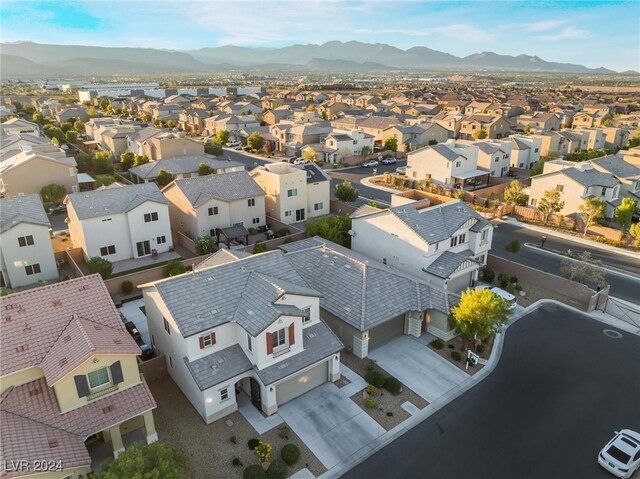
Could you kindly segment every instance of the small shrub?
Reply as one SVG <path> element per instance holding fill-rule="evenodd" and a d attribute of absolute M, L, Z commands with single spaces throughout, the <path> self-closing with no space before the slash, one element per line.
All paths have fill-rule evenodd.
<path fill-rule="evenodd" d="M 252 253 L 255 254 L 263 253 L 267 251 L 267 247 L 264 243 L 264 242 L 259 241 L 254 244 L 254 247 Z"/>
<path fill-rule="evenodd" d="M 395 395 L 399 394 L 402 390 L 402 384 L 397 378 L 390 376 L 388 377 L 387 377 L 384 384 L 384 388 L 392 394 Z"/>
<path fill-rule="evenodd" d="M 455 351 L 451 351 L 451 358 L 455 361 L 460 361 L 461 359 L 461 355 L 459 352 Z"/>
<path fill-rule="evenodd" d="M 515 254 L 519 252 L 520 248 L 520 242 L 516 239 L 509 241 L 506 245 L 506 250 L 511 253 Z"/>
<path fill-rule="evenodd" d="M 257 234 L 257 229 L 253 227 L 249 227 L 251 228 L 248 228 L 248 232 L 250 235 L 254 235 Z"/>
<path fill-rule="evenodd" d="M 514 287 L 515 290 L 518 291 L 522 291 L 523 288 L 522 287 L 520 284 L 515 284 Z"/>
<path fill-rule="evenodd" d="M 510 276 L 504 273 L 499 273 L 498 276 L 498 283 L 501 288 L 505 289 L 510 282 Z"/>
<path fill-rule="evenodd" d="M 284 462 L 289 465 L 295 464 L 298 460 L 300 456 L 300 451 L 298 447 L 293 444 L 286 444 L 282 449 L 281 453 L 281 457 Z"/>
<path fill-rule="evenodd" d="M 286 463 L 279 459 L 276 459 L 272 461 L 267 470 L 267 475 L 269 479 L 285 479 L 288 474 L 288 468 Z"/>
<path fill-rule="evenodd" d="M 556 223 L 558 227 L 563 227 L 565 222 L 565 218 L 564 215 L 562 215 L 558 214 L 557 216 L 556 214 Z"/>
<path fill-rule="evenodd" d="M 289 434 L 288 428 L 285 424 L 285 426 L 280 427 L 278 431 L 278 435 L 280 438 L 287 439 L 289 438 L 288 434 Z"/>
<path fill-rule="evenodd" d="M 375 362 L 372 360 L 368 360 L 365 366 L 365 369 L 368 371 L 373 371 L 375 368 Z"/>
<path fill-rule="evenodd" d="M 185 273 L 185 268 L 181 261 L 177 259 L 167 261 L 165 268 L 165 276 L 167 277 L 176 276 Z"/>
<path fill-rule="evenodd" d="M 393 412 L 390 411 L 386 413 L 387 417 L 391 417 L 393 416 Z"/>
<path fill-rule="evenodd" d="M 243 479 L 266 479 L 266 475 L 261 465 L 257 464 L 253 464 L 246 467 L 243 472 Z"/>
<path fill-rule="evenodd" d="M 371 395 L 369 396 L 373 396 L 377 395 L 378 391 L 377 387 L 373 386 L 374 385 L 369 384 L 366 389 L 367 394 Z"/>
<path fill-rule="evenodd" d="M 516 276 L 510 276 L 510 280 L 511 284 L 517 284 L 518 282 L 518 277 Z"/>
<path fill-rule="evenodd" d="M 480 344 L 476 346 L 476 352 L 481 353 L 483 353 L 484 352 L 486 348 L 484 344 Z"/>
<path fill-rule="evenodd" d="M 283 244 L 287 244 L 292 243 L 296 241 L 295 239 L 291 237 L 287 237 L 283 242 Z"/>
<path fill-rule="evenodd" d="M 290 234 L 290 233 L 289 229 L 285 228 L 284 228 L 277 230 L 274 234 L 274 236 L 277 238 L 286 236 Z"/>
<path fill-rule="evenodd" d="M 133 292 L 133 283 L 130 281 L 124 281 L 121 285 L 121 292 L 124 294 L 129 294 Z"/>
<path fill-rule="evenodd" d="M 452 344 L 448 344 L 447 346 L 449 349 L 453 349 L 456 347 Z"/>
<path fill-rule="evenodd" d="M 233 444 L 237 444 L 237 439 L 235 435 L 233 435 L 229 437 L 229 442 Z"/>
<path fill-rule="evenodd" d="M 442 349 L 443 345 L 443 344 L 442 340 L 438 339 L 434 339 L 430 344 L 434 349 L 438 350 Z"/>
<path fill-rule="evenodd" d="M 254 450 L 259 445 L 260 441 L 260 440 L 253 438 L 249 440 L 247 444 L 249 448 L 249 449 Z"/>
<path fill-rule="evenodd" d="M 259 441 L 259 444 L 255 447 L 254 451 L 262 463 L 269 462 L 271 459 L 272 445 L 263 441 Z"/>
<path fill-rule="evenodd" d="M 367 383 L 379 388 L 383 387 L 385 380 L 385 376 L 379 371 L 370 371 L 365 375 L 365 379 Z"/>
<path fill-rule="evenodd" d="M 572 224 L 571 230 L 574 231 L 576 231 L 578 226 L 578 222 L 577 218 L 574 218 Z"/>
<path fill-rule="evenodd" d="M 377 404 L 376 400 L 373 398 L 369 398 L 365 400 L 365 407 L 371 409 L 372 409 L 376 408 Z"/>
<path fill-rule="evenodd" d="M 487 266 L 486 266 L 481 269 L 481 276 L 483 280 L 484 281 L 488 283 L 492 283 L 495 278 L 495 274 L 494 270 Z"/>
<path fill-rule="evenodd" d="M 234 459 L 233 457 L 232 464 L 234 466 L 241 466 L 243 465 L 240 459 L 236 457 Z"/>

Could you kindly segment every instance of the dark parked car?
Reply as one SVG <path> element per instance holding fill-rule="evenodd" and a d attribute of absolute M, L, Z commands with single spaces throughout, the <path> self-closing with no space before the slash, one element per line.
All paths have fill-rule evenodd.
<path fill-rule="evenodd" d="M 55 205 L 49 208 L 49 214 L 53 215 L 57 215 L 62 214 L 67 212 L 67 206 L 63 204 L 58 204 L 60 205 Z"/>
<path fill-rule="evenodd" d="M 631 219 L 632 223 L 639 223 L 640 221 L 640 213 L 633 213 Z"/>
<path fill-rule="evenodd" d="M 136 342 L 141 341 L 142 338 L 140 333 L 133 322 L 128 320 L 125 324 L 126 329 Z"/>
<path fill-rule="evenodd" d="M 155 354 L 152 347 L 144 342 L 140 341 L 138 344 L 141 350 L 141 355 L 140 355 L 143 361 L 150 359 L 156 356 L 155 355 Z"/>

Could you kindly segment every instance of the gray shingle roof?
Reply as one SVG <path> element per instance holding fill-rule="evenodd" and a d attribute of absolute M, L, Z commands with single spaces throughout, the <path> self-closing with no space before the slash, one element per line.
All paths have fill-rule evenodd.
<path fill-rule="evenodd" d="M 574 180 L 585 187 L 595 186 L 614 187 L 619 184 L 618 180 L 614 178 L 611 174 L 601 172 L 592 168 L 583 170 L 576 168 L 567 168 L 559 171 L 561 173 Z"/>
<path fill-rule="evenodd" d="M 200 390 L 203 391 L 220 383 L 252 369 L 251 363 L 240 346 L 236 344 L 232 346 L 190 362 L 185 356 L 183 359 L 188 369 Z"/>
<path fill-rule="evenodd" d="M 21 223 L 26 223 L 50 227 L 50 223 L 40 198 L 37 194 L 28 195 L 11 198 L 0 198 L 0 234 L 6 231 Z"/>
<path fill-rule="evenodd" d="M 481 229 L 486 225 L 486 221 L 476 212 L 464 203 L 457 200 L 431 207 L 419 208 L 424 202 L 416 202 L 392 208 L 389 210 L 428 243 L 431 244 L 445 240 L 451 237 L 464 223 L 473 218 L 477 222 L 470 228 L 474 231 Z"/>
<path fill-rule="evenodd" d="M 206 259 L 193 267 L 198 270 L 220 265 L 235 261 L 239 259 L 251 256 L 251 253 L 240 251 L 232 250 L 221 248 Z"/>
<path fill-rule="evenodd" d="M 447 278 L 461 266 L 465 261 L 470 260 L 469 252 L 468 251 L 457 253 L 449 251 L 445 251 L 434 261 L 426 268 L 427 272 L 441 278 Z"/>
<path fill-rule="evenodd" d="M 454 161 L 462 155 L 454 151 L 447 146 L 443 144 L 439 144 L 428 147 L 433 150 L 442 156 L 446 159 L 450 161 Z"/>
<path fill-rule="evenodd" d="M 305 328 L 303 332 L 303 351 L 273 365 L 256 372 L 265 385 L 269 385 L 294 373 L 324 359 L 341 350 L 344 346 L 327 325 L 322 322 Z"/>
<path fill-rule="evenodd" d="M 192 173 L 198 172 L 200 163 L 204 163 L 211 168 L 217 170 L 234 167 L 243 166 L 238 162 L 221 160 L 202 155 L 193 155 L 174 158 L 166 158 L 156 161 L 147 163 L 130 169 L 131 173 L 143 179 L 152 179 L 157 177 L 159 171 L 162 169 L 173 175 Z"/>
<path fill-rule="evenodd" d="M 213 198 L 225 201 L 233 201 L 246 198 L 264 196 L 265 194 L 256 181 L 251 177 L 247 171 L 229 172 L 228 173 L 182 179 L 175 180 L 175 186 L 179 188 L 194 208 L 196 208 Z"/>
<path fill-rule="evenodd" d="M 127 212 L 139 206 L 147 201 L 151 201 L 166 205 L 168 202 L 155 183 L 144 183 L 146 184 L 128 185 L 119 187 L 100 189 L 87 192 L 69 194 L 68 199 L 77 215 L 80 220 L 114 214 Z"/>
<path fill-rule="evenodd" d="M 640 177 L 640 168 L 623 160 L 623 159 L 615 155 L 609 155 L 592 160 L 591 163 L 599 166 L 614 175 L 620 178 L 635 178 Z"/>
<path fill-rule="evenodd" d="M 307 183 L 314 183 L 324 181 L 329 181 L 330 179 L 317 165 L 313 163 L 301 165 L 297 167 L 305 170 L 307 174 Z"/>

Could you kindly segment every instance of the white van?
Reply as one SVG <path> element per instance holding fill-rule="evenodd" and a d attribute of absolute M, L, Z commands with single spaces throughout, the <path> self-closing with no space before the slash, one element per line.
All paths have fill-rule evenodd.
<path fill-rule="evenodd" d="M 510 310 L 514 310 L 517 304 L 517 298 L 512 294 L 497 287 L 491 287 L 487 285 L 479 285 L 474 289 L 489 289 L 490 291 L 504 299 L 507 303 Z"/>

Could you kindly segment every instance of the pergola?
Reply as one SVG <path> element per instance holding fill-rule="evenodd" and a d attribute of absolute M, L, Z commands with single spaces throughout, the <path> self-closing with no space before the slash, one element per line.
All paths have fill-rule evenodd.
<path fill-rule="evenodd" d="M 242 225 L 236 225 L 224 228 L 219 228 L 216 233 L 218 246 L 220 244 L 221 234 L 224 238 L 224 241 L 227 245 L 227 249 L 230 249 L 231 241 L 244 237 L 244 241 L 245 245 L 249 245 L 249 233 L 246 228 Z"/>

